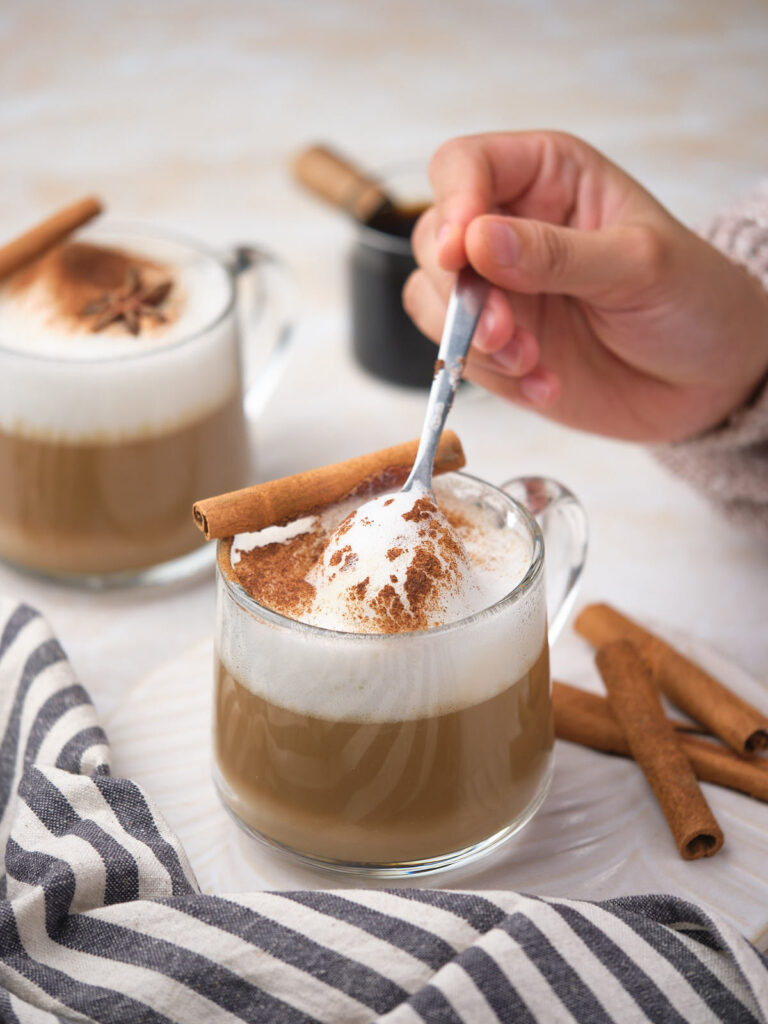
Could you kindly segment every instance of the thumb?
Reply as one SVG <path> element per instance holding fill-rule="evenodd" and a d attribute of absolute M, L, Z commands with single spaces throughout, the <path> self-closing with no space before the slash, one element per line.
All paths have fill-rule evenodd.
<path fill-rule="evenodd" d="M 507 290 L 523 293 L 560 293 L 590 300 L 618 300 L 636 292 L 648 279 L 649 273 L 658 269 L 661 236 L 648 227 L 625 225 L 593 230 L 580 230 L 527 219 L 487 215 L 475 219 L 467 229 L 466 246 L 468 259 L 477 271 L 494 284 Z"/>

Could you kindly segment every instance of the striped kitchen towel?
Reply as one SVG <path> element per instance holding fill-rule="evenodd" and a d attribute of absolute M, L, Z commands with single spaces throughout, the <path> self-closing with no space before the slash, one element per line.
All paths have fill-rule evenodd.
<path fill-rule="evenodd" d="M 595 903 L 564 899 L 541 899 L 508 892 L 476 894 L 425 889 L 264 892 L 223 896 L 201 894 L 182 848 L 148 797 L 133 782 L 110 775 L 108 744 L 91 704 L 45 620 L 33 608 L 0 603 L 0 834 L 5 866 L 0 877 L 0 1021 L 36 1024 L 58 1021 L 206 1024 L 241 1021 L 294 1024 L 386 1021 L 390 1024 L 517 1022 L 743 1022 L 768 1021 L 768 963 L 744 938 L 697 907 L 670 896 L 646 896 Z"/>

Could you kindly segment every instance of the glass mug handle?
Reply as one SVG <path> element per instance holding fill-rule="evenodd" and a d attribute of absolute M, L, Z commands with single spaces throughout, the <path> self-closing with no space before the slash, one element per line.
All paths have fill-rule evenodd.
<path fill-rule="evenodd" d="M 545 548 L 545 569 L 550 646 L 554 643 L 569 615 L 576 597 L 577 587 L 586 560 L 588 531 L 585 511 L 572 492 L 556 481 L 545 477 L 520 477 L 502 484 L 501 489 L 526 508 L 538 522 L 544 536 Z"/>
<path fill-rule="evenodd" d="M 247 419 L 256 419 L 272 395 L 283 373 L 294 329 L 294 312 L 297 302 L 297 290 L 294 278 L 283 262 L 273 254 L 256 246 L 242 245 L 231 248 L 227 260 L 237 283 L 237 306 L 244 342 L 241 354 L 244 366 L 244 407 Z"/>

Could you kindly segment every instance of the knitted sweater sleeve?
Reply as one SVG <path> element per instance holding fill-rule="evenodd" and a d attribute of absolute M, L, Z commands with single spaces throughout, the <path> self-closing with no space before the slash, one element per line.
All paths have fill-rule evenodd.
<path fill-rule="evenodd" d="M 661 462 L 708 497 L 736 522 L 753 527 L 768 535 L 768 379 L 765 379 L 747 404 L 733 413 L 723 424 L 694 438 L 682 442 L 654 447 L 653 452 Z M 768 290 L 768 180 L 753 193 L 713 220 L 704 233 L 705 237 L 731 259 L 745 267 Z"/>

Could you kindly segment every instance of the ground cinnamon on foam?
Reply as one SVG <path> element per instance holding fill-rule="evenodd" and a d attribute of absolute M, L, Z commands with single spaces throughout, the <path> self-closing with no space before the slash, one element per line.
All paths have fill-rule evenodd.
<path fill-rule="evenodd" d="M 285 541 L 241 551 L 233 570 L 242 586 L 260 603 L 284 615 L 295 618 L 308 611 L 316 596 L 315 587 L 305 579 L 314 565 L 321 560 L 328 540 L 334 528 L 330 525 L 322 527 L 317 519 L 310 529 Z M 385 585 L 371 602 L 369 611 L 380 631 L 386 633 L 406 632 L 426 628 L 437 582 L 455 566 L 460 549 L 454 538 L 433 522 L 426 540 L 417 548 L 406 571 L 405 590 L 410 607 L 405 605 L 393 586 Z M 420 521 L 433 515 L 437 507 L 427 498 L 419 498 L 404 518 Z M 352 567 L 358 557 L 348 546 L 336 552 L 333 557 L 340 573 Z M 362 601 L 366 596 L 370 579 L 366 578 L 350 587 L 350 599 Z M 453 528 L 467 525 L 465 518 L 451 510 L 444 514 Z M 341 532 L 357 515 L 356 510 L 347 515 L 336 531 Z M 446 565 L 437 557 L 433 545 L 440 545 Z M 389 555 L 394 558 L 399 556 L 401 549 L 390 549 Z"/>
<path fill-rule="evenodd" d="M 315 594 L 315 588 L 304 580 L 305 576 L 322 555 L 327 537 L 323 531 L 313 529 L 280 543 L 273 543 L 241 553 L 240 561 L 233 567 L 236 575 L 242 585 L 259 603 L 288 616 L 295 617 L 305 612 L 312 604 Z"/>
<path fill-rule="evenodd" d="M 400 600 L 389 602 L 388 613 L 388 631 L 398 632 L 426 628 L 430 620 L 438 582 L 446 576 L 457 572 L 462 552 L 455 539 L 432 518 L 438 510 L 435 504 L 426 496 L 416 500 L 411 510 L 403 514 L 403 520 L 421 522 L 429 521 L 428 534 L 417 548 L 406 571 L 405 590 L 409 606 L 406 610 Z M 439 559 L 436 550 L 439 546 L 444 560 Z"/>
<path fill-rule="evenodd" d="M 51 321 L 56 322 L 59 318 L 70 327 L 85 321 L 83 310 L 106 292 L 116 291 L 125 285 L 132 267 L 140 272 L 147 283 L 154 284 L 173 276 L 170 268 L 121 249 L 95 245 L 83 242 L 66 242 L 55 247 L 16 273 L 8 282 L 9 293 L 17 294 L 38 285 L 43 285 L 50 305 Z M 163 310 L 166 320 L 175 313 L 172 305 Z"/>

